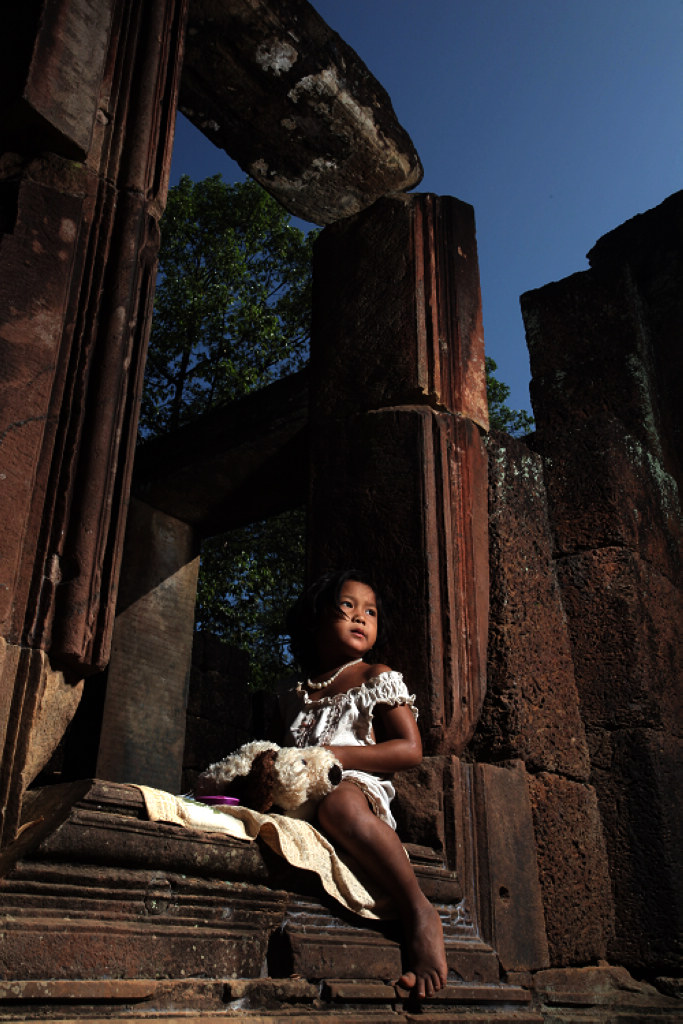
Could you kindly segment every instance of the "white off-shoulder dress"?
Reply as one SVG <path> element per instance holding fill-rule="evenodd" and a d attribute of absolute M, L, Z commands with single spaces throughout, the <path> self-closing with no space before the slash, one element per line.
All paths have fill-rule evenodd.
<path fill-rule="evenodd" d="M 392 707 L 408 705 L 417 720 L 418 715 L 414 695 L 409 693 L 401 673 L 391 670 L 382 673 L 359 686 L 342 693 L 311 699 L 301 683 L 281 695 L 281 711 L 286 727 L 283 745 L 300 747 L 317 745 L 360 746 L 374 744 L 373 727 L 373 714 L 378 703 Z M 395 795 L 395 789 L 390 781 L 364 771 L 344 770 L 341 780 L 353 782 L 364 792 L 374 813 L 395 829 L 396 823 L 390 809 L 390 803 Z"/>

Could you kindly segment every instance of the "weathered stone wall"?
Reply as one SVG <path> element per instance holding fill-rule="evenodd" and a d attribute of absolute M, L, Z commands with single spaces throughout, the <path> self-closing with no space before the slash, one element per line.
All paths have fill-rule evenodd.
<path fill-rule="evenodd" d="M 683 192 L 601 238 L 589 255 L 591 269 L 521 297 L 533 374 L 531 390 L 537 430 L 533 445 L 542 457 L 553 545 L 581 713 L 590 755 L 590 782 L 595 788 L 605 835 L 614 900 L 615 932 L 608 945 L 609 958 L 637 970 L 676 969 L 682 945 L 683 891 L 680 872 L 681 816 L 672 794 L 680 791 L 683 760 L 680 626 L 683 616 L 680 582 L 681 381 L 683 367 Z"/>
<path fill-rule="evenodd" d="M 3 480 L 0 496 L 0 632 L 18 655 L 5 662 L 17 671 L 0 679 L 0 717 L 4 737 L 0 782 L 0 842 L 13 837 L 23 789 L 33 768 L 30 757 L 44 702 L 43 669 L 65 673 L 56 718 L 74 712 L 78 681 L 108 662 L 156 266 L 160 219 L 166 196 L 187 0 L 57 0 L 30 4 L 1 16 L 3 102 L 0 114 L 0 422 Z"/>
<path fill-rule="evenodd" d="M 487 693 L 478 727 L 468 752 L 480 762 L 505 763 L 514 760 L 523 764 L 532 806 L 538 867 L 551 963 L 557 966 L 581 964 L 605 957 L 612 928 L 612 906 L 606 851 L 594 788 L 589 783 L 589 756 L 574 674 L 571 648 L 554 565 L 541 458 L 523 442 L 495 432 L 486 439 L 489 463 L 489 551 L 491 588 Z"/>

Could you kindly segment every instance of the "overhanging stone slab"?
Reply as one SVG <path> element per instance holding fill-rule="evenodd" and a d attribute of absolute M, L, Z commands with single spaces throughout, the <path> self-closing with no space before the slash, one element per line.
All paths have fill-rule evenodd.
<path fill-rule="evenodd" d="M 361 211 L 383 195 L 416 187 L 422 177 L 422 166 L 412 143 L 396 118 L 388 95 L 357 55 L 304 0 L 193 0 L 190 7 L 179 108 L 195 125 L 294 214 L 315 223 L 327 224 Z"/>

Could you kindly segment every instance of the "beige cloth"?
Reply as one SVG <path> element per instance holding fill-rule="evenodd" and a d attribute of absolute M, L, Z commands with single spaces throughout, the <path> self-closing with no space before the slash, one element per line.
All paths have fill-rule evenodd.
<path fill-rule="evenodd" d="M 309 822 L 277 814 L 262 814 L 240 806 L 210 806 L 184 796 L 175 796 L 167 792 L 140 785 L 150 820 L 170 823 L 189 828 L 220 833 L 237 839 L 252 841 L 258 837 L 292 866 L 316 872 L 326 892 L 346 908 L 365 918 L 394 917 L 395 911 L 387 897 L 365 886 L 340 856 L 328 840 Z"/>

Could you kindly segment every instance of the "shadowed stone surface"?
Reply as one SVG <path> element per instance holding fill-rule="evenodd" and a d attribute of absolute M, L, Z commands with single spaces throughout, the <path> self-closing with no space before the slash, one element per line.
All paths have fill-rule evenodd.
<path fill-rule="evenodd" d="M 229 155 L 292 213 L 314 223 L 327 224 L 349 216 L 371 205 L 379 196 L 409 190 L 420 182 L 423 170 L 412 142 L 397 121 L 388 95 L 351 48 L 326 23 L 305 0 L 191 0 L 179 109 L 209 138 Z"/>
<path fill-rule="evenodd" d="M 14 826 L 20 811 L 22 794 L 49 760 L 81 699 L 83 682 L 69 682 L 62 672 L 53 672 L 46 654 L 10 644 L 0 637 L 0 747 L 3 751 L 3 773 L 0 782 L 0 835 L 4 835 L 5 841 L 13 836 Z M 22 710 L 23 723 L 19 731 L 13 719 L 13 710 L 10 697 L 18 686 L 26 696 Z"/>
<path fill-rule="evenodd" d="M 615 931 L 608 947 L 609 960 L 625 964 L 636 973 L 649 970 L 653 962 L 674 974 L 679 971 L 683 949 L 683 892 L 680 863 L 683 846 L 683 826 L 680 810 L 680 795 L 683 790 L 683 740 L 660 731 L 633 728 L 602 732 L 590 736 L 594 783 L 604 824 L 615 903 Z"/>
<path fill-rule="evenodd" d="M 15 10 L 10 30 L 3 31 L 2 60 L 3 107 L 0 116 L 0 133 L 10 146 L 18 151 L 49 149 L 70 159 L 82 160 L 88 152 L 95 127 L 105 60 L 115 5 L 111 0 L 70 0 L 66 2 L 23 4 L 21 12 Z"/>
<path fill-rule="evenodd" d="M 548 949 L 529 795 L 526 783 L 526 773 L 521 762 L 504 767 L 482 764 L 475 765 L 477 814 L 482 836 L 486 837 L 486 867 L 480 859 L 480 869 L 486 872 L 480 880 L 483 890 L 490 894 L 490 919 L 485 926 L 504 970 L 535 970 L 549 965 Z"/>
<path fill-rule="evenodd" d="M 188 683 L 191 660 L 199 555 L 196 535 L 193 528 L 135 499 L 131 502 L 127 523 L 126 546 L 106 688 L 97 770 L 98 777 L 116 782 L 133 782 L 175 792 L 180 790 Z"/>
<path fill-rule="evenodd" d="M 631 976 L 623 967 L 606 965 L 572 968 L 565 970 L 552 969 L 538 972 L 533 981 L 534 989 L 545 1006 L 548 1015 L 545 1020 L 561 1020 L 572 1024 L 576 1021 L 587 1020 L 586 1012 L 591 1012 L 590 1021 L 601 1022 L 623 1021 L 629 1024 L 649 1024 L 657 1020 L 670 1020 L 680 1017 L 680 1003 L 676 1005 L 676 1000 L 661 993 L 653 986 Z"/>
<path fill-rule="evenodd" d="M 678 777 L 673 768 L 681 725 L 681 672 L 680 515 L 681 362 L 683 355 L 683 193 L 676 193 L 657 207 L 633 219 L 599 240 L 589 255 L 592 269 L 521 297 L 533 372 L 532 395 L 537 427 L 533 445 L 543 456 L 551 526 L 555 537 L 558 576 L 567 617 L 575 673 L 609 857 L 617 932 L 609 949 L 641 970 L 669 970 L 672 948 L 681 948 L 683 887 L 670 866 L 670 852 L 680 831 L 681 811 L 666 796 Z M 629 758 L 625 736 L 630 735 L 634 746 Z"/>
<path fill-rule="evenodd" d="M 579 964 L 605 957 L 613 926 L 613 911 L 608 863 L 596 794 L 593 788 L 545 773 L 527 777 L 532 807 L 541 888 L 551 964 L 559 966 Z"/>
<path fill-rule="evenodd" d="M 392 812 L 396 818 L 398 835 L 402 837 L 410 836 L 412 841 L 439 851 L 446 851 L 447 847 L 445 831 L 444 809 L 446 784 L 445 780 L 446 760 L 442 757 L 426 757 L 418 767 L 397 773 L 393 781 L 397 795 L 392 807 Z"/>
<path fill-rule="evenodd" d="M 610 546 L 628 546 L 674 581 L 680 580 L 681 403 L 674 384 L 683 374 L 683 347 L 681 331 L 683 320 L 683 191 L 601 239 L 589 255 L 595 268 L 521 296 L 532 372 L 531 393 L 537 427 L 536 446 L 548 464 L 547 482 L 553 527 L 559 554 Z"/>
<path fill-rule="evenodd" d="M 681 630 L 683 619 L 683 593 L 636 553 L 622 548 L 608 548 L 567 557 L 558 561 L 558 571 L 572 644 L 576 681 L 580 696 L 583 719 L 589 734 L 617 728 L 641 727 L 664 730 L 680 736 L 683 728 L 683 648 Z"/>
<path fill-rule="evenodd" d="M 647 375 L 639 373 L 639 390 L 645 394 L 636 413 L 636 420 L 652 439 L 647 446 L 660 451 L 665 470 L 677 480 L 680 488 L 683 481 L 683 418 L 680 397 L 680 381 L 683 374 L 683 346 L 681 342 L 681 325 L 683 321 L 683 290 L 680 283 L 683 279 L 683 190 L 669 197 L 656 207 L 632 218 L 599 239 L 587 255 L 593 272 L 608 279 L 614 276 L 616 266 L 625 264 L 638 292 L 636 309 L 640 316 L 642 335 L 651 341 L 655 353 Z M 646 403 L 651 395 L 651 409 Z"/>
<path fill-rule="evenodd" d="M 520 757 L 531 770 L 553 771 L 587 781 L 589 772 L 588 753 L 580 710 L 566 622 L 552 558 L 552 541 L 548 519 L 542 460 L 521 441 L 495 432 L 486 439 L 489 466 L 489 544 L 491 589 L 487 692 L 481 718 L 470 749 L 479 760 L 494 761 Z"/>

